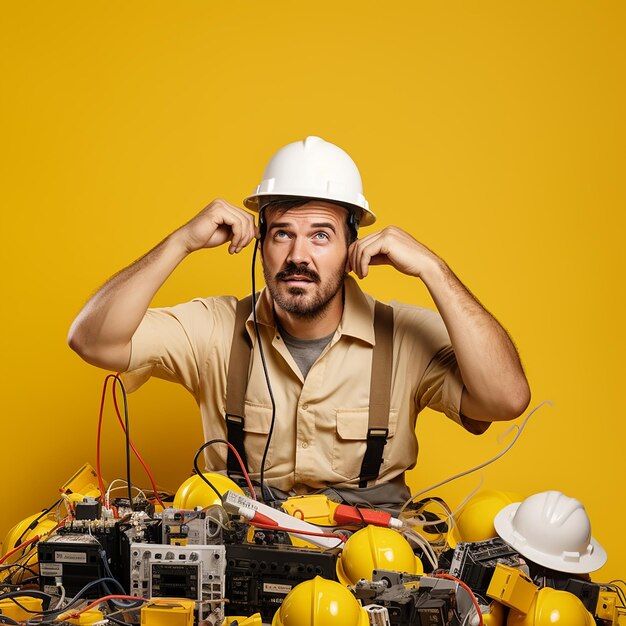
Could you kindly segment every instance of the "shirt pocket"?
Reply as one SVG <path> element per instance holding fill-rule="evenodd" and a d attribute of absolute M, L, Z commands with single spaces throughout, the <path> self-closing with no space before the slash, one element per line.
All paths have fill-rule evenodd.
<path fill-rule="evenodd" d="M 369 407 L 351 409 L 341 408 L 336 410 L 336 434 L 333 447 L 332 469 L 347 480 L 353 480 L 359 477 L 363 458 L 365 454 L 369 419 Z M 383 450 L 383 456 L 385 460 L 381 466 L 381 472 L 388 463 L 385 459 L 390 448 L 391 440 L 395 434 L 398 417 L 397 409 L 391 409 L 389 418 L 387 443 Z"/>
<path fill-rule="evenodd" d="M 270 429 L 272 417 L 272 406 L 251 403 L 247 401 L 245 402 L 244 439 L 244 443 L 248 461 L 248 466 L 251 473 L 260 473 L 261 464 Z M 272 447 L 271 443 L 264 463 L 266 470 L 272 466 Z M 272 435 L 276 437 L 276 430 Z"/>

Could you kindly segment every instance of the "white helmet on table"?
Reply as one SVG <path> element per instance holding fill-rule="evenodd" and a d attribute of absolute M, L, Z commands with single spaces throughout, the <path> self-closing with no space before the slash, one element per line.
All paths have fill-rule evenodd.
<path fill-rule="evenodd" d="M 591 536 L 590 520 L 582 503 L 557 491 L 547 491 L 532 495 L 520 503 L 513 503 L 502 509 L 495 517 L 494 525 L 499 536 L 523 556 L 537 564 L 557 571 L 569 573 L 588 573 L 596 570 L 603 566 L 607 559 L 607 554 L 600 544 Z"/>

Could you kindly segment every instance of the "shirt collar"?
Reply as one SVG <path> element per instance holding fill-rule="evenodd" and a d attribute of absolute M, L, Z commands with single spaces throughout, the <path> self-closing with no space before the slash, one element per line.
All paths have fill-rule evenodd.
<path fill-rule="evenodd" d="M 375 339 L 373 325 L 373 308 L 366 294 L 361 290 L 353 276 L 347 276 L 344 285 L 344 310 L 338 328 L 340 334 L 354 337 L 363 340 L 371 345 L 375 345 Z M 276 329 L 276 324 L 273 308 L 273 303 L 268 290 L 264 288 L 259 295 L 256 307 L 257 320 L 259 324 Z M 251 337 L 254 333 L 253 315 L 251 313 L 246 322 L 246 326 Z"/>

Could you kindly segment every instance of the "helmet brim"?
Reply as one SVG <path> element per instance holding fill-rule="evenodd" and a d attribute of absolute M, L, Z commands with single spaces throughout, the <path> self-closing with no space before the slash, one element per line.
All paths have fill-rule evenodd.
<path fill-rule="evenodd" d="M 258 193 L 244 198 L 243 203 L 246 208 L 257 213 L 266 205 L 272 201 L 282 199 L 286 200 L 293 199 L 297 199 L 320 200 L 340 205 L 354 212 L 358 219 L 360 226 L 368 226 L 373 224 L 376 220 L 376 215 L 368 208 L 345 201 L 329 197 L 289 194 L 263 193 Z"/>

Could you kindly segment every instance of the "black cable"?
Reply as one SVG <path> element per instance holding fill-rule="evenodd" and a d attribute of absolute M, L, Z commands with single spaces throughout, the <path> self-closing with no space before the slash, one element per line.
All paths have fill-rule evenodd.
<path fill-rule="evenodd" d="M 131 473 L 131 456 L 129 428 L 129 420 L 127 396 L 125 388 L 119 376 L 117 374 L 114 378 L 114 395 L 115 393 L 115 383 L 119 384 L 122 392 L 123 399 L 125 426 L 125 437 L 126 459 L 126 468 L 128 492 L 129 506 L 132 511 L 133 507 Z"/>
<path fill-rule="evenodd" d="M 29 580 L 32 578 L 38 579 L 39 575 L 36 571 L 24 564 L 16 563 L 9 564 L 0 566 L 0 574 L 7 570 L 11 568 L 15 568 L 15 571 L 9 573 L 5 579 L 1 583 L 0 581 L 0 586 L 5 585 L 13 585 L 13 578 L 19 570 L 23 570 L 33 575 L 30 578 L 22 579 L 19 584 L 25 584 L 24 580 Z"/>
<path fill-rule="evenodd" d="M 90 582 L 81 589 L 77 593 L 63 608 L 55 609 L 51 609 L 43 611 L 34 611 L 22 607 L 26 612 L 31 613 L 48 616 L 56 616 L 66 612 L 71 607 L 82 600 L 82 596 L 94 587 L 98 585 L 111 583 L 119 589 L 125 595 L 125 591 L 119 581 L 113 578 L 103 577 Z M 49 594 L 36 590 L 20 590 L 7 593 L 0 595 L 0 599 L 10 599 L 14 602 L 19 605 L 19 602 L 15 600 L 15 597 L 26 596 L 46 599 L 49 603 L 54 598 Z"/>
<path fill-rule="evenodd" d="M 266 460 L 274 429 L 276 413 L 276 405 L 272 389 L 266 361 L 261 336 L 259 330 L 256 312 L 256 288 L 255 269 L 257 252 L 259 245 L 259 238 L 255 242 L 252 260 L 252 307 L 254 327 L 267 386 L 272 406 L 272 415 L 266 443 L 263 454 L 260 469 L 260 479 L 261 497 L 264 503 L 268 501 L 266 497 L 264 477 Z M 274 501 L 273 495 L 269 489 L 269 500 Z"/>
<path fill-rule="evenodd" d="M 4 624 L 15 625 L 19 626 L 20 623 L 5 615 L 0 614 L 0 623 Z"/>
<path fill-rule="evenodd" d="M 50 602 L 53 598 L 53 596 L 44 592 L 37 590 L 21 590 L 17 591 L 13 591 L 7 592 L 0 594 L 0 600 L 10 599 L 16 604 L 28 612 L 39 613 L 39 611 L 31 611 L 22 606 L 15 598 L 22 596 L 35 597 Z"/>
<path fill-rule="evenodd" d="M 222 498 L 222 495 L 212 483 L 205 477 L 203 472 L 200 469 L 198 465 L 198 459 L 200 455 L 207 447 L 216 443 L 223 443 L 228 445 L 228 442 L 222 439 L 214 439 L 209 441 L 202 445 L 196 453 L 193 460 L 194 469 L 198 475 L 216 494 L 221 502 Z"/>
<path fill-rule="evenodd" d="M 17 548 L 23 541 L 25 534 L 29 531 L 34 529 L 38 524 L 39 520 L 46 515 L 51 511 L 61 502 L 62 498 L 54 503 L 49 507 L 41 512 L 29 525 L 22 533 L 18 538 L 14 544 L 13 548 Z"/>

